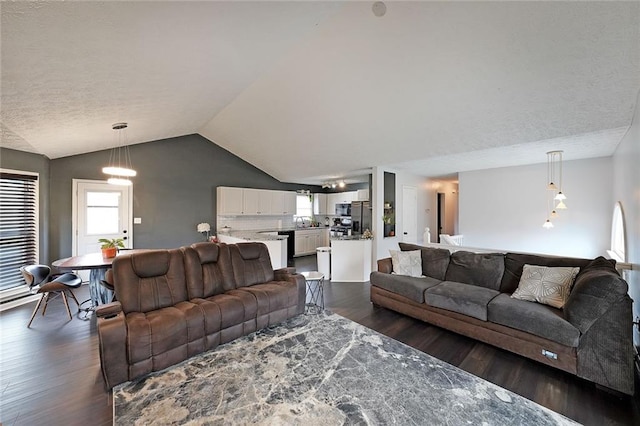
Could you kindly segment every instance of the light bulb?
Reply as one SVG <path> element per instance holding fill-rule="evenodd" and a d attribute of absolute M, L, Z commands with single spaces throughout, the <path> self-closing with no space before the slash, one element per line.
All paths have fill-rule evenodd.
<path fill-rule="evenodd" d="M 567 206 L 563 203 L 565 202 L 561 201 L 556 205 L 556 209 L 567 209 Z"/>
<path fill-rule="evenodd" d="M 554 226 L 550 220 L 548 218 L 543 225 L 543 228 L 548 229 L 553 228 Z"/>
<path fill-rule="evenodd" d="M 553 200 L 562 201 L 566 199 L 566 196 L 561 192 L 563 191 L 559 191 L 557 195 L 553 198 L 555 199 Z"/>
<path fill-rule="evenodd" d="M 556 211 L 554 210 L 553 210 L 550 215 L 551 218 L 556 218 L 558 215 Z"/>
<path fill-rule="evenodd" d="M 103 167 L 102 169 L 103 173 L 118 176 L 123 176 L 132 177 L 137 175 L 137 172 L 135 170 L 126 168 L 108 166 L 110 167 Z"/>

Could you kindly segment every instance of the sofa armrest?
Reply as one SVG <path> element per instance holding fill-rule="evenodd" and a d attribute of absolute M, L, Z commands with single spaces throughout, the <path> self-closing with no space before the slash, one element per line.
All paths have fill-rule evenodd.
<path fill-rule="evenodd" d="M 115 316 L 122 312 L 122 308 L 121 303 L 116 301 L 114 302 L 98 306 L 95 311 L 96 316 L 99 318 L 107 318 Z"/>
<path fill-rule="evenodd" d="M 300 314 L 304 313 L 306 301 L 306 281 L 303 275 L 299 274 L 294 274 L 290 275 L 288 281 L 295 282 L 297 289 L 297 306 L 296 313 Z"/>
<path fill-rule="evenodd" d="M 389 257 L 390 258 L 385 258 L 377 260 L 378 272 L 390 274 L 393 271 L 391 258 Z"/>
<path fill-rule="evenodd" d="M 285 267 L 287 268 L 282 268 L 275 270 L 274 271 L 274 279 L 280 281 L 285 281 L 289 278 L 287 277 L 296 273 L 296 268 L 294 267 Z"/>
<path fill-rule="evenodd" d="M 106 317 L 98 316 L 97 320 L 101 366 L 103 376 L 107 389 L 111 389 L 115 385 L 125 382 L 129 379 L 128 373 L 129 369 L 127 358 L 126 341 L 127 343 L 127 332 L 124 313 L 120 311 L 114 315 Z M 101 313 L 108 312 L 113 312 L 111 306 L 113 303 L 100 308 L 107 308 L 105 309 L 98 309 Z"/>
<path fill-rule="evenodd" d="M 634 389 L 632 302 L 627 293 L 628 289 L 627 283 L 615 273 L 599 270 L 586 272 L 577 279 L 575 285 L 563 310 L 565 318 L 581 332 L 577 355 L 577 372 L 578 376 L 615 390 L 628 394 L 633 395 Z"/>

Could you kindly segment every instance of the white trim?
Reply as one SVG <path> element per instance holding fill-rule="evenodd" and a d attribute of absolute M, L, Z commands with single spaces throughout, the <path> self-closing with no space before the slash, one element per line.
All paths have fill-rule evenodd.
<path fill-rule="evenodd" d="M 78 231 L 77 227 L 78 215 L 78 186 L 80 183 L 91 184 L 103 184 L 108 185 L 108 181 L 103 180 L 77 179 L 73 178 L 72 181 L 72 255 L 77 256 L 77 239 Z M 130 248 L 134 248 L 133 207 L 133 185 L 128 188 L 128 225 L 127 223 L 128 234 L 127 238 L 129 241 Z"/>
<path fill-rule="evenodd" d="M 36 301 L 42 295 L 31 295 L 33 296 L 24 297 L 17 299 L 1 304 L 0 305 L 0 312 L 2 312 L 22 305 Z"/>

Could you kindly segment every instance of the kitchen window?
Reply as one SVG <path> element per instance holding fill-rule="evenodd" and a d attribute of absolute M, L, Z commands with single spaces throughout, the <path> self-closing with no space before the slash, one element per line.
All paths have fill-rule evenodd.
<path fill-rule="evenodd" d="M 4 169 L 0 169 L 0 301 L 9 300 L 27 294 L 28 290 L 19 268 L 25 265 L 38 263 L 38 235 L 39 231 L 38 216 L 39 205 L 38 194 L 38 174 Z"/>
<path fill-rule="evenodd" d="M 311 218 L 313 213 L 313 206 L 312 197 L 309 195 L 296 195 L 296 217 Z"/>

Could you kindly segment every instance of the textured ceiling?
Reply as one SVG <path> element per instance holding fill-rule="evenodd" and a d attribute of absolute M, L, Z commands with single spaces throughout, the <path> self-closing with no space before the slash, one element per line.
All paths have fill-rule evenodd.
<path fill-rule="evenodd" d="M 544 162 L 549 149 L 565 149 L 565 160 L 611 155 L 631 121 L 636 94 L 640 89 L 640 2 L 388 2 L 386 16 L 373 16 L 370 2 L 2 2 L 2 128 L 2 146 L 45 154 L 53 158 L 108 148 L 114 144 L 111 123 L 129 121 L 129 142 L 136 143 L 193 133 L 201 134 L 282 181 L 317 183 L 324 179 L 360 175 L 370 167 L 384 165 L 429 177 L 467 170 Z"/>

